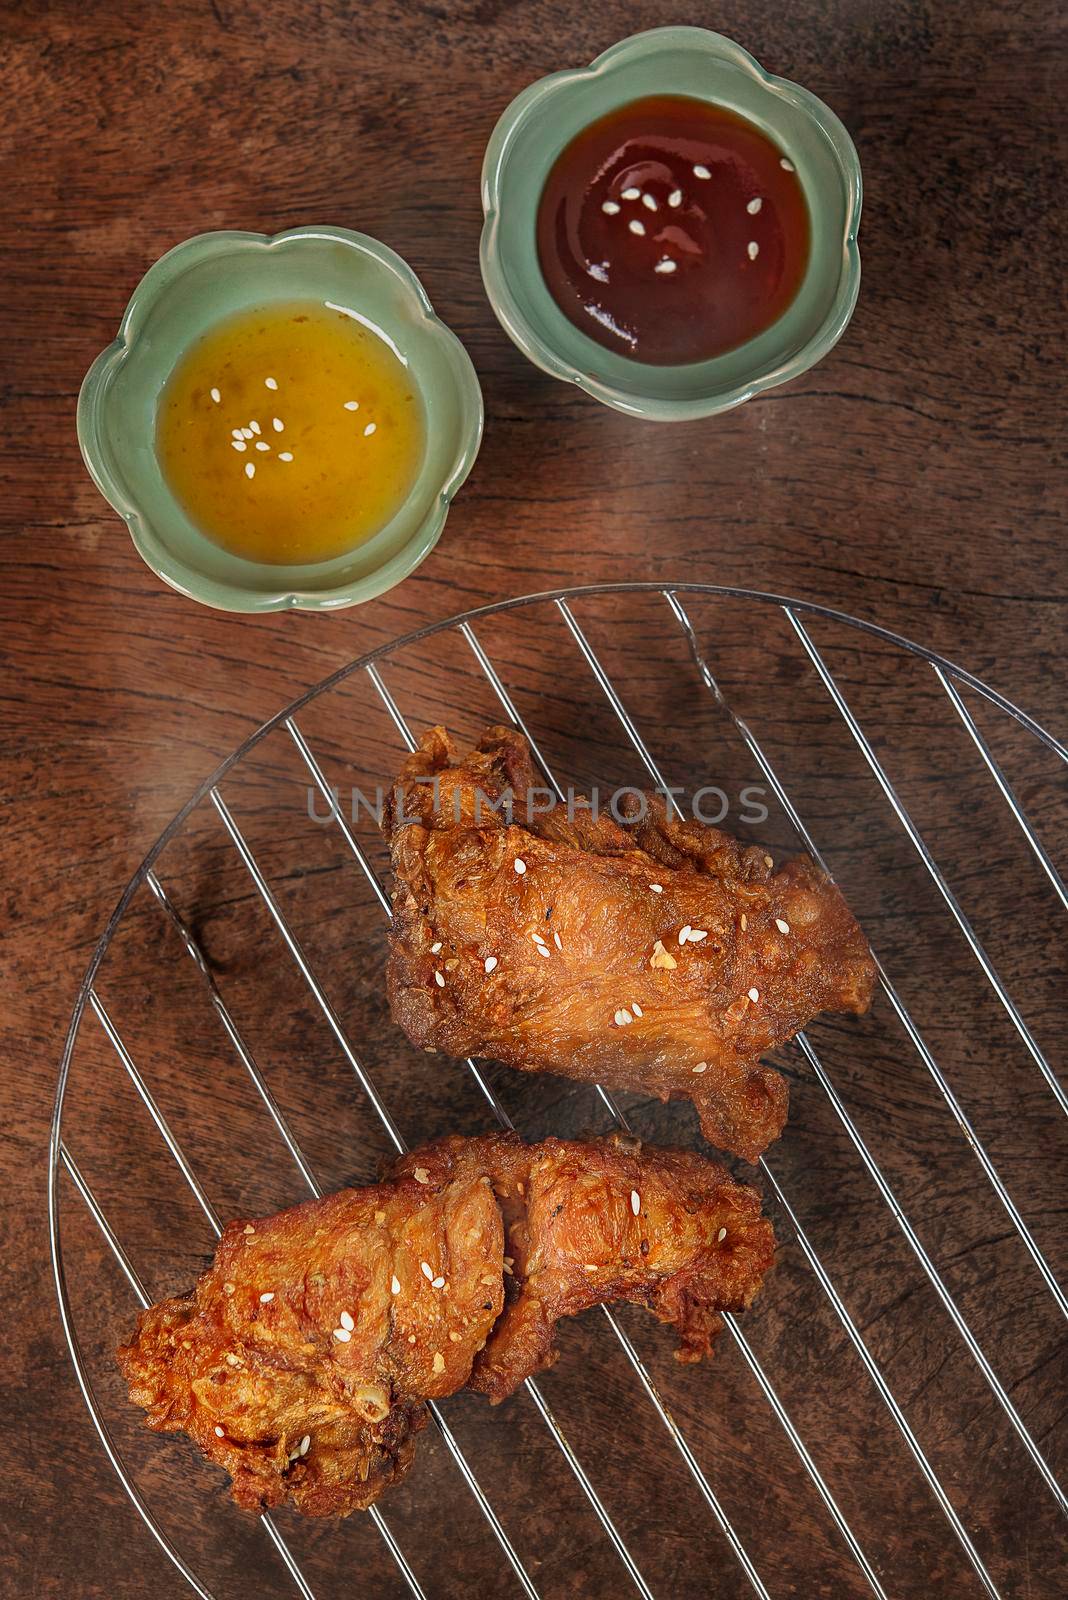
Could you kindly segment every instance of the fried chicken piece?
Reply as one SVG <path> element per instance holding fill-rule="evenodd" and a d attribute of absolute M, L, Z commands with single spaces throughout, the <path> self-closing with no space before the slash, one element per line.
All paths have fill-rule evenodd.
<path fill-rule="evenodd" d="M 669 813 L 662 795 L 629 796 L 633 825 L 556 801 L 537 781 L 526 741 L 511 728 L 489 728 L 474 751 L 460 759 L 443 727 L 430 730 L 402 767 L 383 816 L 396 880 L 387 985 L 393 1017 L 414 1044 L 454 1056 L 490 1056 L 520 1070 L 556 1072 L 580 1080 L 695 1102 L 708 1141 L 753 1161 L 780 1134 L 787 1112 L 787 1083 L 758 1060 L 761 1053 L 786 1041 L 822 1010 L 862 1013 L 870 1004 L 875 968 L 865 939 L 838 890 L 806 856 L 775 869 L 770 856 L 711 827 Z"/>
<path fill-rule="evenodd" d="M 514 1135 L 451 1137 L 401 1158 L 387 1182 L 308 1203 L 267 1219 L 229 1224 L 194 1291 L 143 1311 L 133 1338 L 117 1355 L 133 1401 L 145 1408 L 150 1429 L 188 1432 L 209 1458 L 231 1472 L 234 1500 L 252 1511 L 290 1500 L 307 1516 L 343 1515 L 368 1506 L 409 1471 L 427 1400 L 470 1386 L 499 1402 L 532 1373 L 556 1360 L 552 1342 L 556 1320 L 617 1299 L 645 1305 L 680 1331 L 679 1360 L 696 1361 L 709 1352 L 724 1310 L 748 1306 L 773 1258 L 774 1238 L 755 1192 L 735 1183 L 723 1169 L 695 1153 L 644 1149 L 632 1138 L 525 1145 Z"/>

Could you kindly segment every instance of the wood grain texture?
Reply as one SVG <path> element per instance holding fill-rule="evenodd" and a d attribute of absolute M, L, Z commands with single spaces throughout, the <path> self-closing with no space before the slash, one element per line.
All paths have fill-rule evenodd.
<path fill-rule="evenodd" d="M 80 974 L 122 886 L 178 805 L 242 738 L 309 684 L 381 641 L 479 602 L 566 583 L 641 578 L 735 584 L 818 600 L 897 629 L 963 662 L 1064 736 L 1063 236 L 1059 222 L 1065 27 L 1054 6 L 898 0 L 640 6 L 303 0 L 21 5 L 0 6 L 3 337 L 0 480 L 3 1007 L 0 1154 L 5 1180 L 0 1277 L 10 1320 L 0 1359 L 6 1510 L 0 1591 L 122 1600 L 189 1592 L 132 1513 L 87 1421 L 57 1323 L 45 1235 L 45 1139 L 57 1064 Z M 332 221 L 376 234 L 407 257 L 472 354 L 486 394 L 486 443 L 436 553 L 401 589 L 366 608 L 329 617 L 231 618 L 200 610 L 155 583 L 83 472 L 73 431 L 77 386 L 147 264 L 179 239 L 211 227 L 278 228 Z M 716 27 L 826 98 L 854 133 L 865 172 L 864 281 L 854 322 L 833 355 L 803 379 L 715 422 L 653 429 L 612 414 L 531 369 L 493 321 L 477 273 L 480 155 L 498 113 L 523 84 L 639 28 L 682 19 Z M 730 694 L 792 778 L 846 885 L 1048 1256 L 1063 1269 L 1065 1135 L 1048 1095 L 974 967 L 782 625 L 754 633 L 752 616 L 694 607 Z M 811 1075 L 793 1054 L 793 1120 L 774 1161 L 1006 1597 L 1053 1600 L 1068 1584 L 1046 1493 L 937 1305 Z M 827 1023 L 815 1042 L 1035 1437 L 1063 1471 L 1064 1346 L 1059 1325 L 927 1076 L 903 1047 L 884 1002 L 862 1025 Z M 1064 1034 L 1064 947 L 1045 889 L 928 678 L 869 640 L 826 634 L 820 639 L 1050 1054 Z M 779 1213 L 783 1255 L 748 1333 L 893 1596 L 981 1592 L 885 1417 Z M 368 1178 L 386 1146 L 211 816 L 198 814 L 168 860 L 168 878 L 324 1183 Z M 377 1080 L 402 1110 L 407 1138 L 485 1125 L 484 1102 L 457 1071 L 432 1075 L 403 1048 L 382 1012 L 380 928 L 335 836 L 307 822 L 295 752 L 274 739 L 244 767 L 232 799 L 357 1038 L 374 1041 Z M 108 1001 L 224 1210 L 299 1199 L 175 937 L 142 893 L 108 965 Z M 677 1456 L 639 1409 L 633 1375 L 609 1334 L 589 1318 L 566 1331 L 565 1357 L 545 1388 L 660 1599 L 749 1592 Z M 699 1383 L 675 1372 L 661 1333 L 625 1319 L 776 1597 L 862 1594 L 849 1558 L 737 1354 L 726 1347 Z M 175 1440 L 145 1451 L 105 1359 L 131 1301 L 90 1223 L 65 1194 L 78 1324 L 119 1440 L 223 1595 L 287 1593 L 276 1557 Z M 529 1404 L 492 1412 L 472 1396 L 449 1410 L 545 1597 L 626 1595 L 628 1584 Z M 80 1038 L 70 1108 L 87 1171 L 109 1209 L 126 1206 L 134 1258 L 153 1291 L 187 1282 L 209 1242 L 98 1033 Z M 732 784 L 752 778 L 660 618 L 624 602 L 589 606 L 582 619 L 672 768 L 698 775 L 705 750 Z M 428 1439 L 416 1474 L 385 1510 L 432 1596 L 515 1593 L 439 1440 Z M 573 659 L 546 693 L 546 663 L 565 660 L 559 630 L 534 622 L 487 632 L 560 764 L 582 782 L 634 771 Z M 309 712 L 307 731 L 345 782 L 376 781 L 398 754 L 388 722 L 353 685 Z M 316 1595 L 402 1593 L 368 1519 L 295 1534 Z M 394 669 L 414 717 L 452 713 L 471 726 L 490 705 L 454 641 Z M 1029 739 L 975 708 L 1053 852 L 1066 838 L 1063 776 Z M 551 1078 L 524 1084 L 500 1070 L 493 1080 L 526 1132 L 571 1131 L 597 1110 Z M 692 1137 L 684 1112 L 637 1105 L 643 1132 Z M 790 830 L 773 812 L 765 836 L 786 846 Z"/>

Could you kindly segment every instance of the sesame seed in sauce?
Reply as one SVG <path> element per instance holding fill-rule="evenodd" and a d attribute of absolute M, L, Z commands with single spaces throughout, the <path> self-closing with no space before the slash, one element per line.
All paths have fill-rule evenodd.
<path fill-rule="evenodd" d="M 759 244 L 755 241 L 750 241 L 747 246 L 747 253 L 748 257 L 751 261 L 756 259 L 759 253 Z"/>
<path fill-rule="evenodd" d="M 391 1279 L 391 1293 L 395 1295 L 399 1294 L 401 1289 L 401 1285 L 398 1277 L 394 1274 Z"/>
<path fill-rule="evenodd" d="M 487 974 L 492 972 L 498 964 L 498 958 L 491 956 L 486 958 L 484 965 L 484 969 Z"/>
<path fill-rule="evenodd" d="M 434 976 L 437 986 L 444 988 L 445 986 L 445 979 L 443 973 L 440 971 L 435 971 Z"/>
<path fill-rule="evenodd" d="M 245 474 L 247 478 L 252 479 L 255 475 L 255 465 L 250 462 L 245 465 Z"/>
<path fill-rule="evenodd" d="M 637 219 L 632 219 L 628 224 L 629 230 L 634 234 L 640 236 L 644 236 L 646 231 L 643 223 Z"/>
<path fill-rule="evenodd" d="M 620 207 L 618 203 L 611 200 L 606 200 L 602 205 L 602 211 L 606 214 L 611 215 L 615 215 L 619 213 Z"/>
<path fill-rule="evenodd" d="M 779 932 L 787 936 L 790 932 L 790 924 L 785 920 L 780 918 L 776 918 L 776 926 Z"/>
<path fill-rule="evenodd" d="M 344 403 L 344 407 L 347 411 L 354 412 L 359 409 L 359 401 L 351 400 Z"/>
<path fill-rule="evenodd" d="M 632 1213 L 637 1217 L 640 1213 L 640 1196 L 637 1190 L 632 1190 L 630 1196 L 630 1202 Z"/>
<path fill-rule="evenodd" d="M 692 169 L 695 177 L 702 180 L 707 180 L 711 178 L 711 170 L 702 164 L 697 164 Z"/>
<path fill-rule="evenodd" d="M 682 190 L 676 189 L 669 194 L 668 201 L 669 207 L 676 208 L 681 204 L 682 198 Z"/>
<path fill-rule="evenodd" d="M 255 436 L 252 427 L 242 427 L 241 431 L 242 435 L 246 440 L 251 439 Z"/>
<path fill-rule="evenodd" d="M 639 199 L 641 192 L 639 188 L 632 186 L 622 191 L 622 197 L 624 200 L 631 201 Z"/>
<path fill-rule="evenodd" d="M 440 1373 L 444 1371 L 445 1367 L 445 1361 L 443 1355 L 439 1352 L 435 1352 L 432 1365 L 434 1373 Z"/>
<path fill-rule="evenodd" d="M 274 1292 L 267 1292 L 260 1295 L 260 1303 L 267 1304 L 273 1301 L 275 1297 Z"/>
<path fill-rule="evenodd" d="M 210 395 L 213 402 L 217 404 L 221 402 L 221 391 L 216 387 L 212 387 L 210 391 Z"/>
<path fill-rule="evenodd" d="M 284 425 L 281 420 L 281 419 L 276 416 L 272 418 L 272 427 L 275 432 L 280 432 L 284 431 Z"/>
<path fill-rule="evenodd" d="M 217 1437 L 221 1438 L 225 1436 L 223 1427 L 219 1425 L 215 1425 L 214 1431 Z"/>
<path fill-rule="evenodd" d="M 428 1281 L 432 1281 L 434 1276 L 433 1270 L 425 1260 L 420 1263 L 421 1270 L 424 1276 Z"/>
<path fill-rule="evenodd" d="M 417 1182 L 424 1185 L 428 1183 L 429 1177 L 429 1172 L 427 1168 L 418 1165 L 413 1172 L 413 1176 Z"/>
<path fill-rule="evenodd" d="M 268 377 L 264 379 L 265 385 L 269 390 L 277 390 L 278 386 L 276 379 L 273 377 Z"/>
<path fill-rule="evenodd" d="M 755 197 L 748 202 L 746 209 L 749 215 L 755 215 L 759 214 L 762 208 L 762 197 Z"/>
<path fill-rule="evenodd" d="M 342 1311 L 339 1316 L 339 1322 L 342 1327 L 350 1332 L 354 1330 L 355 1324 L 353 1317 L 348 1311 Z"/>
<path fill-rule="evenodd" d="M 293 460 L 293 454 L 288 451 L 278 453 L 278 458 L 280 461 L 289 462 Z"/>
<path fill-rule="evenodd" d="M 727 1235 L 727 1231 L 725 1227 L 722 1227 L 717 1234 L 717 1242 L 722 1243 L 725 1239 Z"/>
<path fill-rule="evenodd" d="M 644 206 L 652 212 L 656 212 L 658 208 L 655 198 L 649 193 L 642 194 L 642 202 Z"/>
<path fill-rule="evenodd" d="M 231 441 L 231 447 L 239 452 L 243 452 L 248 448 L 243 438 L 239 438 Z"/>
<path fill-rule="evenodd" d="M 780 158 L 780 165 L 782 169 L 788 172 L 794 172 L 796 169 L 793 163 L 787 158 Z"/>
<path fill-rule="evenodd" d="M 706 1061 L 701 1061 L 694 1065 L 691 1072 L 696 1075 L 700 1075 L 706 1072 L 708 1064 Z"/>
<path fill-rule="evenodd" d="M 525 861 L 521 858 L 515 858 L 513 864 L 516 874 L 521 876 L 526 873 L 527 868 Z"/>
<path fill-rule="evenodd" d="M 257 420 L 253 419 L 250 419 L 249 427 L 254 435 L 258 436 L 261 432 L 261 427 Z"/>
<path fill-rule="evenodd" d="M 377 428 L 377 423 L 371 422 L 364 427 L 363 431 L 364 437 L 369 437 L 375 433 Z"/>
<path fill-rule="evenodd" d="M 759 991 L 756 987 L 748 989 L 748 999 L 754 1003 L 760 1000 Z"/>
<path fill-rule="evenodd" d="M 338 1326 L 333 1331 L 334 1340 L 344 1343 L 350 1342 L 352 1335 L 348 1329 Z"/>
<path fill-rule="evenodd" d="M 260 440 L 255 443 L 255 449 L 258 451 L 264 452 L 270 450 L 270 445 L 264 441 Z"/>
<path fill-rule="evenodd" d="M 669 258 L 665 257 L 655 264 L 654 269 L 655 273 L 666 275 L 674 273 L 677 269 L 677 265 L 675 261 Z"/>

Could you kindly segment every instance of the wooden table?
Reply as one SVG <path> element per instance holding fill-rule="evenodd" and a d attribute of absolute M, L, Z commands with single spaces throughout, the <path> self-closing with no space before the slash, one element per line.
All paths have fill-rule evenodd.
<path fill-rule="evenodd" d="M 477 270 L 480 156 L 496 116 L 514 93 L 543 71 L 583 61 L 635 28 L 681 19 L 671 6 L 460 5 L 199 3 L 78 5 L 59 0 L 46 9 L 9 3 L 3 10 L 5 347 L 2 388 L 3 928 L 3 1227 L 5 1535 L 0 1554 L 3 1593 L 122 1600 L 188 1590 L 130 1511 L 76 1393 L 56 1315 L 44 1224 L 47 1121 L 62 1042 L 81 971 L 122 885 L 181 801 L 247 733 L 311 682 L 394 634 L 491 599 L 571 583 L 639 578 L 733 584 L 821 601 L 896 629 L 968 665 L 1064 737 L 1063 241 L 1057 233 L 1064 52 L 1056 9 L 1027 0 L 1011 13 L 987 0 L 938 4 L 692 8 L 688 19 L 717 27 L 830 101 L 856 138 L 865 172 L 864 282 L 854 324 L 830 358 L 803 379 L 715 422 L 667 428 L 636 426 L 532 370 L 495 324 Z M 156 583 L 83 472 L 73 429 L 77 386 L 147 264 L 183 236 L 214 227 L 276 230 L 307 221 L 335 221 L 379 236 L 408 258 L 473 356 L 487 400 L 486 443 L 437 551 L 418 574 L 374 605 L 337 615 L 236 619 L 199 609 Z M 1036 1281 L 1016 1267 L 1004 1217 L 972 1166 L 945 1206 L 978 1222 L 972 1246 L 939 1256 L 1043 1450 L 1065 1461 L 1056 1399 L 1064 1358 L 1055 1319 L 1031 1317 Z M 1036 1600 L 1066 1592 L 1042 1485 L 1016 1446 L 987 1456 L 987 1411 L 926 1409 L 919 1376 L 907 1393 L 957 1482 L 981 1454 L 985 1512 L 969 1525 L 1003 1594 Z M 1048 1090 L 1014 1063 L 1019 1100 L 982 1106 L 1043 1249 L 1064 1262 L 1053 1173 L 1066 1148 Z M 884 1496 L 902 1530 L 880 1569 L 894 1595 L 981 1592 L 942 1524 L 936 1548 L 910 1537 L 911 1517 L 933 1515 L 922 1483 L 896 1494 L 892 1467 L 874 1455 L 852 1479 L 851 1501 Z M 780 1491 L 739 1438 L 736 1465 L 789 1554 L 768 1573 L 772 1594 L 867 1593 L 853 1567 L 828 1567 L 790 1484 Z M 850 1296 L 859 1319 L 907 1386 L 911 1359 L 879 1321 L 894 1228 L 884 1211 L 882 1228 L 858 1224 Z M 431 1593 L 512 1594 L 516 1585 L 473 1546 L 463 1567 L 466 1519 L 423 1526 L 420 1571 L 447 1574 Z M 723 1545 L 679 1561 L 660 1595 L 749 1593 Z M 538 1567 L 543 1595 L 630 1593 L 622 1568 L 585 1563 L 580 1541 L 564 1566 Z M 1025 743 L 1016 786 L 1038 808 L 1049 847 L 1063 846 L 1065 807 L 1034 747 Z M 394 1595 L 398 1582 L 364 1523 L 345 1583 L 318 1592 Z M 1051 934 L 1038 955 L 1046 980 L 1031 1020 L 1051 1044 L 1063 1027 L 1063 948 Z M 556 1516 L 530 1502 L 518 1478 L 492 1485 L 507 1524 L 551 1542 Z M 250 1592 L 284 1592 L 265 1540 L 242 1534 Z M 889 1076 L 879 1116 L 907 1127 L 911 1106 Z M 909 725 L 908 690 L 891 680 L 883 706 L 892 724 Z M 708 1512 L 695 1497 L 679 1528 L 665 1510 L 664 1550 Z M 947 1015 L 965 1029 L 968 1003 L 949 977 Z M 1017 895 L 1002 873 L 993 904 L 1015 920 Z M 1009 1048 L 989 1045 L 988 1078 L 1001 1082 Z M 641 1329 L 663 1371 L 667 1339 Z M 619 1428 L 627 1430 L 634 1387 L 619 1397 Z M 928 1239 L 937 1254 L 946 1237 L 935 1214 Z M 834 1463 L 834 1432 L 813 1442 Z M 802 1270 L 790 1245 L 782 1278 Z"/>

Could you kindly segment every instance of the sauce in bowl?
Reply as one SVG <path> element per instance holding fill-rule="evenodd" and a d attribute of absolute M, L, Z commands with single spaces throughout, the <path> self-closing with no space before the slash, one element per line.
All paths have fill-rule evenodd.
<path fill-rule="evenodd" d="M 238 556 L 270 564 L 318 563 L 346 553 L 367 541 L 390 521 L 411 492 L 424 456 L 424 409 L 404 358 L 383 335 L 348 308 L 310 301 L 279 303 L 244 312 L 209 330 L 179 363 L 165 385 L 157 410 L 156 447 L 164 478 L 192 521 L 212 541 Z"/>
<path fill-rule="evenodd" d="M 690 97 L 662 96 L 635 100 L 588 126 L 562 151 L 550 172 L 539 202 L 536 227 L 539 264 L 549 292 L 569 320 L 602 346 L 649 365 L 679 365 L 713 358 L 757 336 L 784 314 L 800 288 L 809 259 L 810 225 L 805 197 L 793 163 L 757 126 L 723 107 Z"/>

